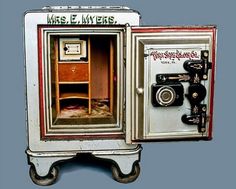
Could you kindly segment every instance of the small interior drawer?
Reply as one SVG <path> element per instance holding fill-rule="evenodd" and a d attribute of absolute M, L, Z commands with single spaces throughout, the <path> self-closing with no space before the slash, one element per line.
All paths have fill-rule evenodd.
<path fill-rule="evenodd" d="M 74 82 L 87 81 L 89 80 L 88 67 L 88 63 L 60 63 L 58 64 L 59 82 Z"/>

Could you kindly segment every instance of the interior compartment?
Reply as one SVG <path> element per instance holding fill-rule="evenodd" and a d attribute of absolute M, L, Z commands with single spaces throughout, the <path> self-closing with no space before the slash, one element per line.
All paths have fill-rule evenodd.
<path fill-rule="evenodd" d="M 69 125 L 78 124 L 92 124 L 96 123 L 100 124 L 107 123 L 115 123 L 117 118 L 116 114 L 117 110 L 117 81 L 116 40 L 116 36 L 108 35 L 76 35 L 71 36 L 53 35 L 50 39 L 51 82 L 52 120 L 54 124 L 71 124 Z M 68 50 L 67 48 L 63 49 L 62 42 L 63 38 L 74 43 L 75 43 L 81 39 L 86 46 L 86 57 L 76 59 L 76 56 L 70 55 L 73 59 L 66 58 L 67 54 L 63 54 L 63 59 L 61 58 L 63 50 Z"/>

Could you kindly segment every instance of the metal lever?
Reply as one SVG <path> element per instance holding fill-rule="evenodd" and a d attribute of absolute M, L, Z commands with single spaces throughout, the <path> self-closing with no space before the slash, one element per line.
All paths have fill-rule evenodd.
<path fill-rule="evenodd" d="M 197 125 L 198 127 L 198 132 L 203 133 L 206 131 L 206 112 L 202 112 L 199 114 L 192 115 L 188 115 L 184 114 L 182 117 L 182 122 L 189 125 Z"/>
<path fill-rule="evenodd" d="M 156 77 L 156 82 L 159 84 L 166 82 L 171 82 L 169 81 L 176 82 L 185 82 L 190 80 L 191 79 L 189 75 L 186 73 L 181 73 L 177 74 L 157 74 Z"/>
<path fill-rule="evenodd" d="M 209 53 L 206 49 L 205 51 L 201 51 L 201 59 L 199 60 L 186 60 L 183 65 L 184 69 L 189 72 L 190 76 L 190 77 L 194 78 L 196 75 L 198 76 L 200 80 L 207 80 L 208 78 L 208 70 L 212 68 L 212 63 L 208 61 Z"/>

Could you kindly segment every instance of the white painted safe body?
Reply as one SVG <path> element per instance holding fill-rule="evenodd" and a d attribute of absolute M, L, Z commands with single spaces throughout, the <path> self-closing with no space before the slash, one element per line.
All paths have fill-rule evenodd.
<path fill-rule="evenodd" d="M 111 160 L 115 163 L 112 169 L 114 179 L 120 182 L 130 182 L 136 179 L 139 174 L 139 165 L 141 150 L 141 142 L 180 140 L 208 140 L 212 138 L 213 103 L 216 48 L 216 26 L 140 26 L 140 14 L 126 7 L 47 7 L 41 10 L 34 10 L 26 12 L 24 21 L 27 104 L 28 147 L 27 152 L 32 180 L 38 185 L 48 185 L 55 182 L 58 171 L 55 167 L 57 162 L 71 159 L 82 153 L 89 153 L 96 157 Z M 106 115 L 97 115 L 95 109 L 100 105 L 107 108 Z M 75 110 L 83 110 L 84 114 L 73 115 Z M 68 67 L 69 72 L 63 80 L 63 73 L 67 72 Z M 85 75 L 77 74 L 84 70 Z"/>

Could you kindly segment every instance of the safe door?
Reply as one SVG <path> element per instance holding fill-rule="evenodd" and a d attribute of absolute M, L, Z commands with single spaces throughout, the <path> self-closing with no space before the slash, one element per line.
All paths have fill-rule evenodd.
<path fill-rule="evenodd" d="M 127 29 L 126 72 L 126 143 L 132 143 L 153 140 L 210 140 L 212 136 L 213 107 L 214 85 L 216 46 L 216 26 L 194 26 L 192 27 L 130 27 Z"/>

